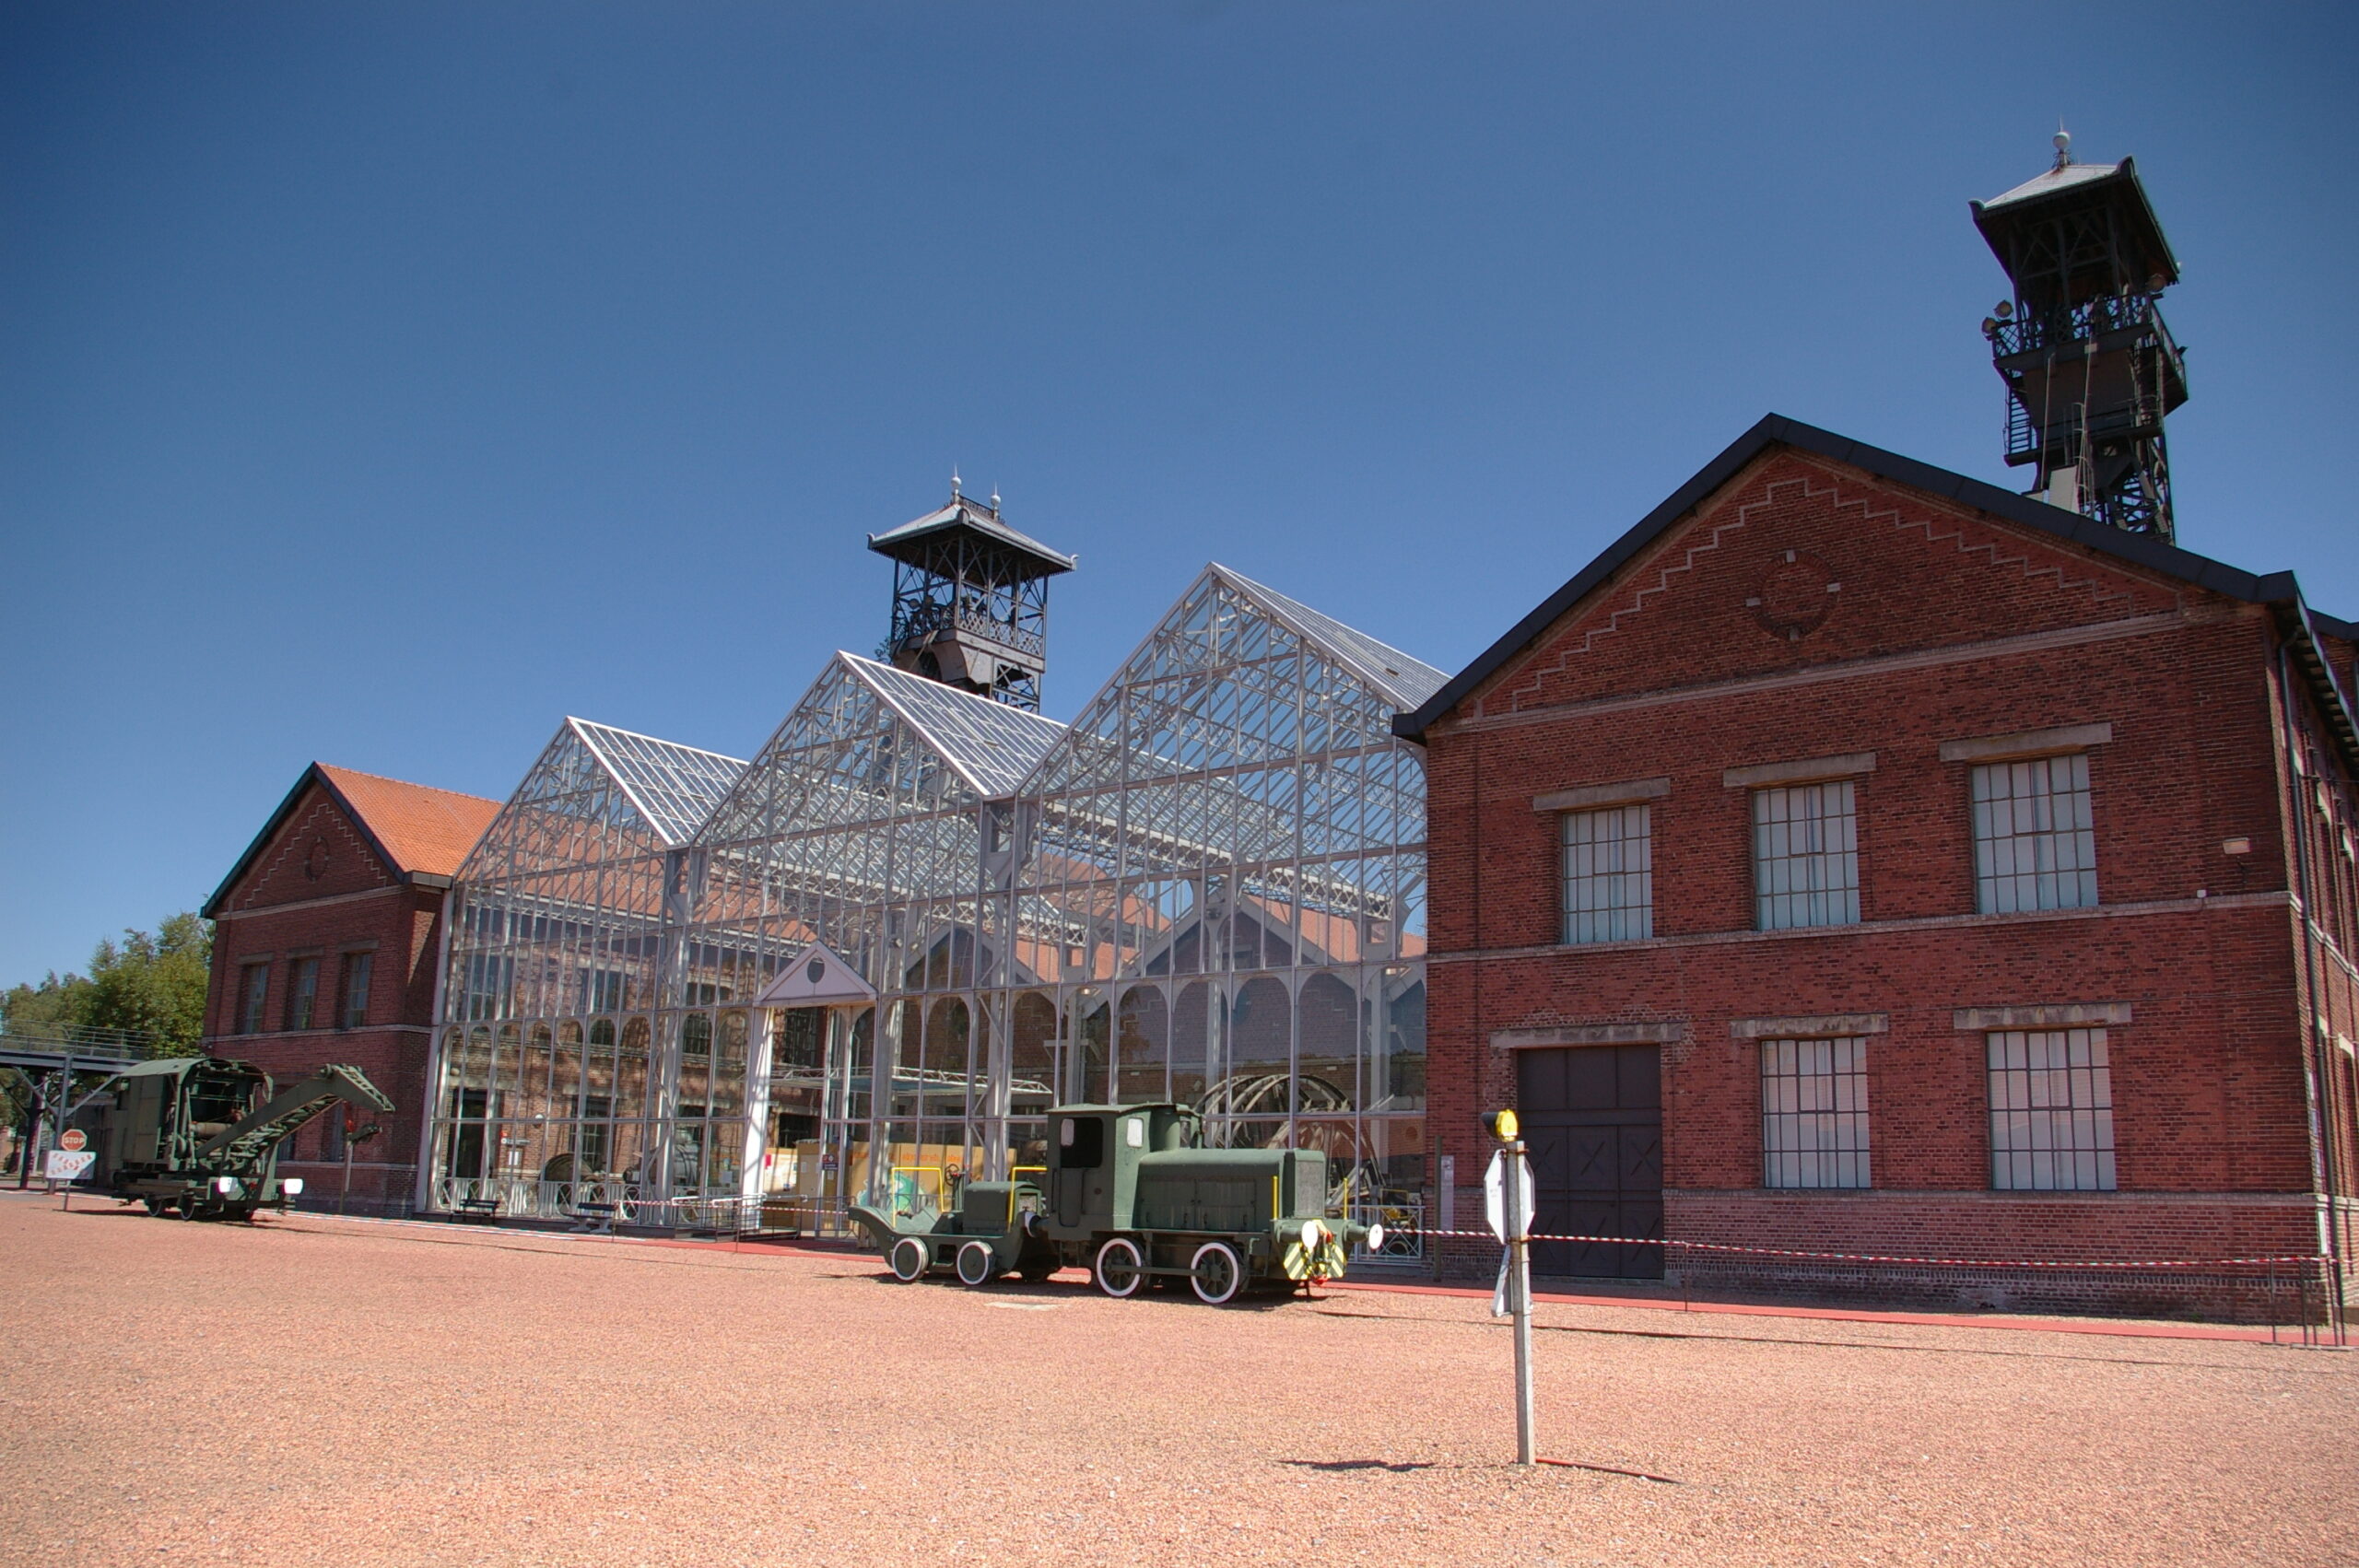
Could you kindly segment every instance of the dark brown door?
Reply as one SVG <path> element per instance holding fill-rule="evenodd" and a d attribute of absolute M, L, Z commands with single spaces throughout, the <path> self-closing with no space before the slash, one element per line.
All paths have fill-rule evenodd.
<path fill-rule="evenodd" d="M 1534 1230 L 1543 1235 L 1629 1237 L 1637 1242 L 1659 1242 L 1662 1234 L 1661 1164 L 1661 1104 L 1659 1047 L 1649 1045 L 1520 1050 L 1518 1111 L 1537 1188 Z M 1534 1244 L 1532 1270 L 1543 1275 L 1654 1279 L 1663 1276 L 1661 1246 L 1585 1242 Z"/>

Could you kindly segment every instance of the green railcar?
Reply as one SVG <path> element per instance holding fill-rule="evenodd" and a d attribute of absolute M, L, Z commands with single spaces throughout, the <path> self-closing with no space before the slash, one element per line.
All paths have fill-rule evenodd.
<path fill-rule="evenodd" d="M 1187 1283 L 1200 1299 L 1218 1305 L 1258 1285 L 1299 1285 L 1341 1275 L 1354 1245 L 1381 1247 L 1382 1231 L 1329 1212 L 1326 1155 L 1315 1150 L 1204 1147 L 1202 1117 L 1183 1105 L 1072 1105 L 1049 1110 L 1050 1146 L 1042 1181 L 969 1184 L 954 1211 L 920 1204 L 904 1212 L 855 1204 L 851 1215 L 881 1247 L 895 1276 L 909 1281 L 945 1270 L 973 1287 L 1013 1274 L 1037 1280 L 1065 1267 L 1086 1267 L 1107 1295 L 1127 1298 L 1151 1283 Z"/>
<path fill-rule="evenodd" d="M 299 1180 L 276 1177 L 277 1150 L 288 1137 L 331 1106 L 346 1103 L 369 1111 L 390 1112 L 393 1104 L 355 1066 L 327 1065 L 287 1090 L 275 1092 L 271 1076 L 252 1063 L 214 1058 L 159 1059 L 133 1066 L 103 1086 L 75 1117 L 98 1157 L 88 1178 L 94 1189 L 144 1204 L 151 1214 L 194 1220 L 245 1220 L 263 1208 L 282 1208 L 301 1190 Z"/>

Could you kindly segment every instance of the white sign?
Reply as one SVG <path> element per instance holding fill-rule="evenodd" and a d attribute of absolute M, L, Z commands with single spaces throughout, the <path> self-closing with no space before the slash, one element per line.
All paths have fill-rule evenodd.
<path fill-rule="evenodd" d="M 95 1152 L 54 1149 L 48 1152 L 45 1159 L 44 1176 L 51 1181 L 71 1181 L 78 1179 L 94 1165 L 96 1159 Z"/>
<path fill-rule="evenodd" d="M 1503 1242 L 1508 1239 L 1505 1219 L 1506 1150 L 1496 1151 L 1485 1176 L 1486 1221 L 1496 1237 Z M 1521 1217 L 1516 1234 L 1529 1235 L 1536 1209 L 1536 1195 L 1528 1159 L 1519 1155 Z"/>

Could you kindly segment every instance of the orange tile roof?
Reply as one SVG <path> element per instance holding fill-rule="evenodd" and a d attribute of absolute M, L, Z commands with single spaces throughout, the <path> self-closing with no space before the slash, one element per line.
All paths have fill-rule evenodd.
<path fill-rule="evenodd" d="M 316 763 L 314 767 L 403 873 L 452 877 L 500 809 L 500 802 L 415 784 Z"/>

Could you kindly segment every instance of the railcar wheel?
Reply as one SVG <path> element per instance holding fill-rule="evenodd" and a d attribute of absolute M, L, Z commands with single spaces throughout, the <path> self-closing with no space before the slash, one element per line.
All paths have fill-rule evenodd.
<path fill-rule="evenodd" d="M 930 1250 L 926 1243 L 918 1238 L 906 1236 L 897 1240 L 888 1253 L 888 1265 L 895 1277 L 904 1282 L 912 1282 L 923 1276 L 930 1263 Z"/>
<path fill-rule="evenodd" d="M 1143 1258 L 1137 1244 L 1125 1237 L 1117 1236 L 1104 1243 L 1096 1255 L 1093 1274 L 1100 1289 L 1109 1296 L 1120 1299 L 1133 1295 L 1146 1278 Z"/>
<path fill-rule="evenodd" d="M 1222 1305 L 1235 1298 L 1243 1283 L 1244 1270 L 1236 1251 L 1226 1242 L 1211 1242 L 1201 1246 L 1192 1257 L 1191 1268 L 1191 1282 L 1197 1297 L 1206 1305 Z"/>
<path fill-rule="evenodd" d="M 141 1199 L 146 1211 L 151 1217 L 167 1217 L 170 1211 L 170 1205 L 159 1198 L 149 1197 Z"/>
<path fill-rule="evenodd" d="M 977 1240 L 965 1243 L 959 1249 L 956 1262 L 957 1274 L 962 1283 L 970 1287 L 980 1287 L 989 1284 L 999 1272 L 993 1249 L 989 1243 Z"/>

